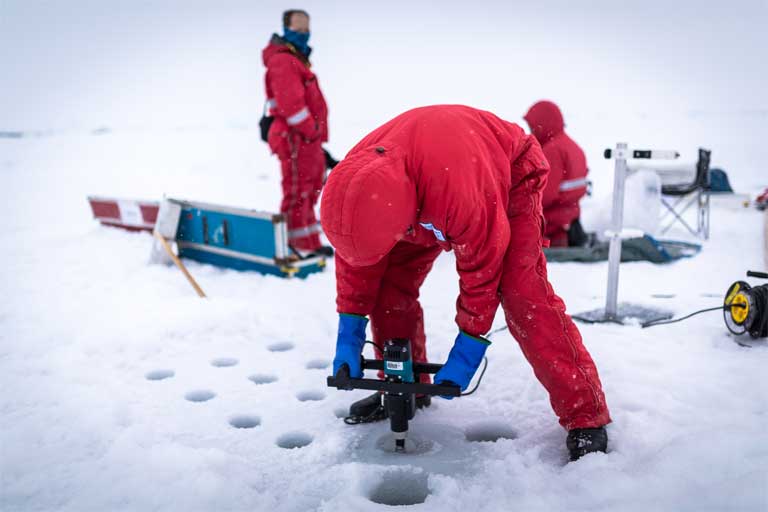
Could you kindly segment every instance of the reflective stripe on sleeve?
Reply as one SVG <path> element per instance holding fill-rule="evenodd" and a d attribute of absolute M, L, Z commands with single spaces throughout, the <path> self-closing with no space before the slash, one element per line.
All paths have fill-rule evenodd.
<path fill-rule="evenodd" d="M 289 126 L 293 126 L 298 124 L 302 122 L 309 117 L 310 113 L 307 107 L 305 107 L 293 115 L 288 117 L 286 120 Z"/>
<path fill-rule="evenodd" d="M 321 229 L 319 224 L 314 224 L 309 226 L 298 228 L 292 229 L 288 231 L 288 238 L 291 239 L 299 238 L 307 236 L 318 233 L 320 233 Z"/>
<path fill-rule="evenodd" d="M 568 191 L 587 186 L 588 182 L 587 178 L 580 178 L 578 179 L 568 180 L 561 182 L 559 189 L 561 191 Z"/>

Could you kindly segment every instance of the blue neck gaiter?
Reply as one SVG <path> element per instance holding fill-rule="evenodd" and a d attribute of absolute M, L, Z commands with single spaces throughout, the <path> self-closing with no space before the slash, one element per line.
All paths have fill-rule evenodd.
<path fill-rule="evenodd" d="M 297 32 L 291 30 L 286 27 L 284 30 L 283 39 L 290 43 L 299 51 L 307 57 L 309 56 L 311 49 L 308 45 L 308 41 L 310 36 L 310 32 L 304 33 Z"/>

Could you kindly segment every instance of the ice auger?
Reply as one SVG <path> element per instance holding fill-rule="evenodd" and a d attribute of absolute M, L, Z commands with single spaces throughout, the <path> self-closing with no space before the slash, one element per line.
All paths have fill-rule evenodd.
<path fill-rule="evenodd" d="M 383 403 L 390 421 L 391 429 L 394 435 L 396 451 L 404 451 L 408 428 L 408 422 L 414 417 L 416 409 L 416 395 L 438 395 L 458 397 L 462 394 L 459 386 L 454 384 L 424 384 L 419 381 L 420 374 L 436 374 L 443 366 L 438 364 L 413 362 L 410 341 L 405 339 L 393 339 L 385 342 L 382 348 L 383 360 L 364 359 L 361 355 L 362 369 L 379 370 L 384 372 L 384 380 L 360 378 L 350 378 L 348 365 L 342 365 L 336 374 L 327 378 L 327 386 L 345 390 L 358 389 L 373 390 L 383 393 Z"/>

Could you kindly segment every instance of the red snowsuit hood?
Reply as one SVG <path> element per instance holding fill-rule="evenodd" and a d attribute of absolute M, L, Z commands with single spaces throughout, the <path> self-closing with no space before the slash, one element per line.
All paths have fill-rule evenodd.
<path fill-rule="evenodd" d="M 568 238 L 567 233 L 571 223 L 580 217 L 579 201 L 587 191 L 586 183 L 587 167 L 585 155 L 581 148 L 565 133 L 562 113 L 556 104 L 550 101 L 540 101 L 533 105 L 524 117 L 530 127 L 531 131 L 540 143 L 550 166 L 550 173 L 542 198 L 543 211 L 546 223 L 545 234 L 553 246 L 567 246 Z"/>
<path fill-rule="evenodd" d="M 554 103 L 550 101 L 539 101 L 532 106 L 524 117 L 530 128 L 531 132 L 542 145 L 550 139 L 564 131 L 564 122 L 562 114 L 558 106 Z"/>
<path fill-rule="evenodd" d="M 339 254 L 350 264 L 356 266 L 373 265 L 383 258 L 406 233 L 413 229 L 416 218 L 417 201 L 415 184 L 406 171 L 405 160 L 397 149 L 374 146 L 347 157 L 332 172 L 324 189 L 321 211 L 323 230 Z"/>

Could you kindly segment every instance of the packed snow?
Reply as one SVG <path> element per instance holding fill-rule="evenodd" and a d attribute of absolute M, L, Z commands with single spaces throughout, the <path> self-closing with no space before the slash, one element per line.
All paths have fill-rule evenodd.
<path fill-rule="evenodd" d="M 199 299 L 176 267 L 148 264 L 152 236 L 103 227 L 91 218 L 87 194 L 157 200 L 163 196 L 275 211 L 279 203 L 279 165 L 257 136 L 262 94 L 258 51 L 276 25 L 283 4 L 238 2 L 229 14 L 185 3 L 178 18 L 171 2 L 153 12 L 114 13 L 105 7 L 52 7 L 51 19 L 86 21 L 37 26 L 27 52 L 10 53 L 12 36 L 0 46 L 14 78 L 0 105 L 13 115 L 0 117 L 0 130 L 24 132 L 20 139 L 0 138 L 0 175 L 3 179 L 0 240 L 0 510 L 174 510 L 375 511 L 406 504 L 406 510 L 590 510 L 768 510 L 768 342 L 730 336 L 717 311 L 667 326 L 578 325 L 600 373 L 611 414 L 609 452 L 567 463 L 565 435 L 514 339 L 504 330 L 493 335 L 488 370 L 476 395 L 450 401 L 437 400 L 411 422 L 408 453 L 393 453 L 388 423 L 348 426 L 341 419 L 350 403 L 367 394 L 326 388 L 336 335 L 334 266 L 300 281 L 186 263 L 209 298 Z M 602 14 L 623 22 L 630 14 L 596 9 L 573 28 L 557 25 L 559 33 L 575 35 L 565 46 L 528 8 L 493 18 L 493 8 L 466 14 L 450 2 L 436 26 L 426 26 L 427 8 L 409 6 L 395 42 L 383 22 L 369 30 L 354 23 L 353 4 L 323 12 L 325 3 L 306 2 L 315 23 L 316 68 L 331 107 L 331 151 L 339 157 L 369 130 L 408 107 L 441 102 L 468 103 L 517 122 L 530 104 L 543 97 L 561 101 L 570 134 L 586 149 L 596 194 L 583 202 L 585 228 L 604 226 L 612 181 L 612 164 L 600 158 L 603 149 L 620 141 L 655 149 L 678 149 L 690 163 L 700 145 L 713 150 L 713 166 L 723 167 L 746 200 L 768 184 L 768 114 L 756 27 L 768 17 L 761 1 L 736 10 L 702 6 L 703 18 L 687 26 L 685 8 L 670 8 L 672 20 L 660 17 L 667 3 L 655 2 L 640 18 L 647 26 L 624 31 L 596 22 Z M 713 199 L 711 236 L 697 256 L 668 264 L 622 263 L 619 300 L 672 310 L 677 316 L 721 304 L 726 289 L 749 269 L 766 270 L 764 216 L 735 197 Z M 452 253 L 442 254 L 422 289 L 430 361 L 444 362 L 456 334 L 454 319 L 458 285 Z M 572 314 L 604 305 L 607 264 L 549 264 L 549 278 Z M 5 34 L 22 34 L 25 21 L 39 18 L 29 3 L 12 1 Z M 494 19 L 507 19 L 516 55 L 505 62 L 487 51 L 505 40 Z M 627 64 L 624 52 L 634 51 L 653 76 L 616 68 Z M 540 76 L 514 68 L 515 62 L 534 67 L 544 57 L 563 66 L 547 66 Z M 34 70 L 47 81 L 71 79 L 43 98 Z M 690 48 L 693 33 L 713 33 L 698 52 Z M 671 45 L 669 53 L 640 45 L 651 38 Z M 492 46 L 471 35 L 492 24 Z M 413 81 L 388 77 L 399 65 L 414 75 Z M 78 70 L 87 71 L 87 92 L 79 96 Z M 49 66 L 38 67 L 31 58 L 52 51 Z M 719 74 L 704 84 L 704 63 L 711 63 Z M 109 68 L 105 59 L 118 50 L 122 67 Z M 197 82 L 209 67 L 222 75 Z M 400 16 L 388 11 L 380 19 L 397 24 Z M 141 54 L 120 40 L 145 44 Z M 428 62 L 404 59 L 420 50 Z M 165 18 L 178 29 L 165 38 Z M 564 52 L 575 41 L 578 59 Z M 386 35 L 390 52 L 375 42 Z M 147 101 L 131 103 L 131 90 Z M 668 236 L 689 240 L 676 228 Z M 334 22 L 348 32 L 333 33 Z"/>
<path fill-rule="evenodd" d="M 768 348 L 762 341 L 745 348 L 727 333 L 719 313 L 698 316 L 683 323 L 644 330 L 636 326 L 593 325 L 579 326 L 599 369 L 614 422 L 609 428 L 610 452 L 566 465 L 565 435 L 516 343 L 506 331 L 494 335 L 487 374 L 476 395 L 449 402 L 440 400 L 411 423 L 412 453 L 393 454 L 387 423 L 349 427 L 339 419 L 350 402 L 366 394 L 325 388 L 336 330 L 333 266 L 305 280 L 290 280 L 187 264 L 210 298 L 199 300 L 176 268 L 148 265 L 152 236 L 103 227 L 91 219 L 85 194 L 142 187 L 155 198 L 154 184 L 178 181 L 177 166 L 188 165 L 182 195 L 205 199 L 225 197 L 233 183 L 243 199 L 252 191 L 269 207 L 280 184 L 269 155 L 262 155 L 258 166 L 248 159 L 255 133 L 216 134 L 222 158 L 208 160 L 200 134 L 81 135 L 2 141 L 3 173 L 13 192 L 2 205 L 3 217 L 12 221 L 1 235 L 3 254 L 2 350 L 0 357 L 2 429 L 2 508 L 6 510 L 379 510 L 379 503 L 418 503 L 413 509 L 628 510 L 759 510 L 765 505 L 768 450 L 764 428 L 768 406 L 765 377 Z M 622 264 L 620 298 L 625 301 L 672 309 L 677 315 L 720 303 L 728 284 L 763 266 L 761 214 L 737 203 L 720 201 L 712 211 L 712 236 L 698 256 L 668 265 Z M 438 261 L 422 289 L 430 360 L 443 362 L 455 337 L 454 302 L 458 290 L 452 255 L 446 252 Z M 604 304 L 606 264 L 551 264 L 551 281 L 574 313 Z M 131 148 L 148 147 L 154 138 L 176 141 L 184 164 L 141 166 Z M 132 172 L 119 163 L 121 155 L 132 160 Z"/>

